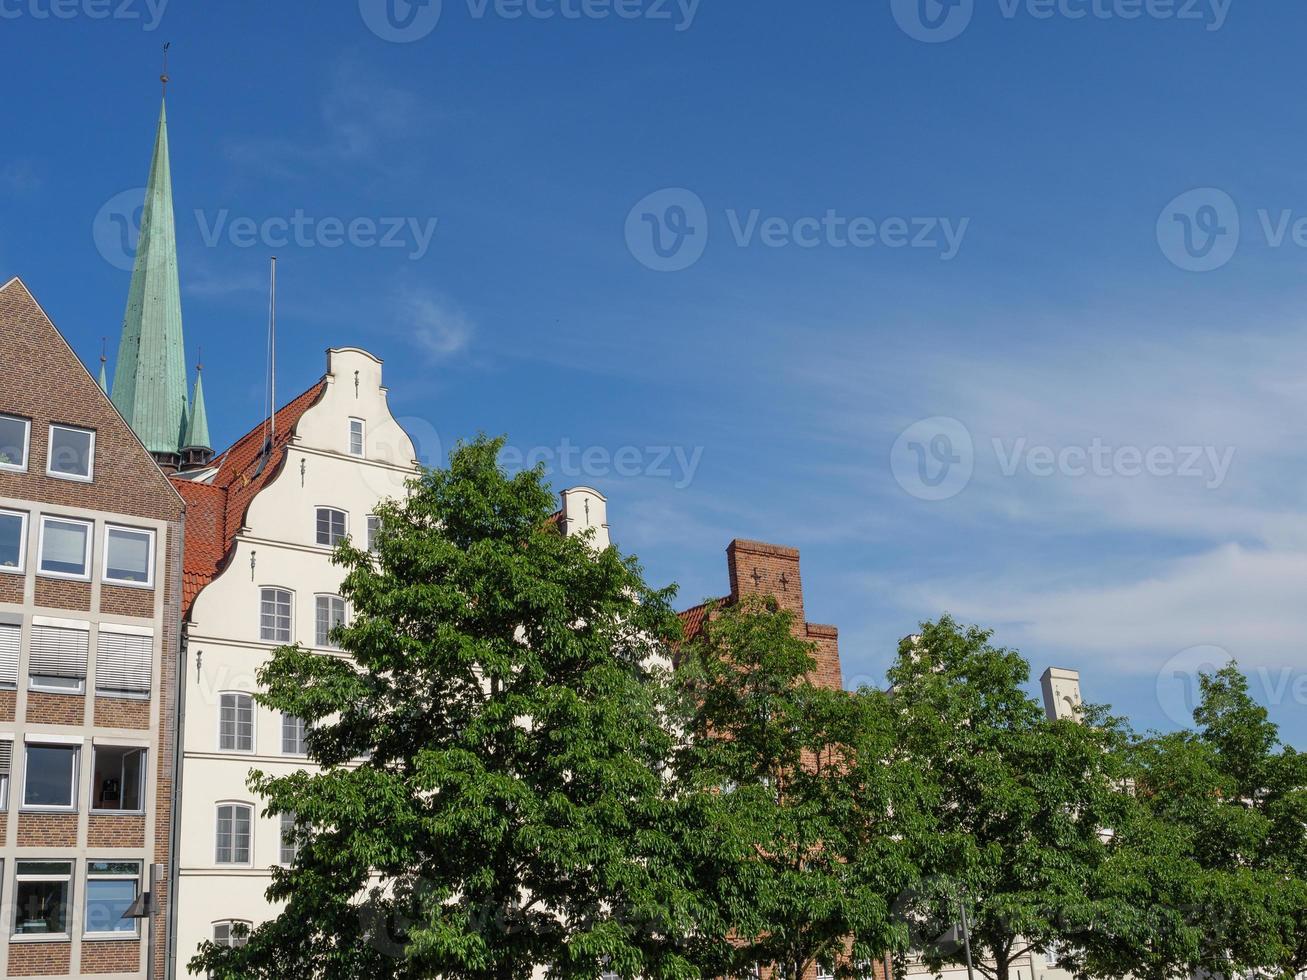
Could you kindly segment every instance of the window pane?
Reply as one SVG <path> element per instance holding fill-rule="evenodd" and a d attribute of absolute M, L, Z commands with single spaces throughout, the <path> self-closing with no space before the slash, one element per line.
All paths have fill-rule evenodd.
<path fill-rule="evenodd" d="M 367 517 L 367 547 L 370 552 L 376 550 L 376 543 L 377 535 L 380 529 L 380 518 L 374 514 Z"/>
<path fill-rule="evenodd" d="M 42 571 L 79 575 L 86 575 L 86 553 L 90 527 L 85 524 L 59 520 L 49 519 L 44 522 L 42 541 L 42 552 L 40 565 Z"/>
<path fill-rule="evenodd" d="M 118 528 L 109 528 L 106 537 L 107 558 L 106 563 L 106 577 L 113 580 L 137 583 L 147 583 L 150 579 L 150 568 L 152 560 L 152 537 L 149 533 Z"/>
<path fill-rule="evenodd" d="M 331 508 L 318 508 L 317 513 L 317 543 L 321 545 L 335 546 L 345 535 L 346 527 L 346 517 L 345 512 Z"/>
<path fill-rule="evenodd" d="M 345 604 L 342 598 L 334 596 L 317 596 L 316 601 L 316 618 L 315 641 L 317 646 L 334 648 L 338 647 L 331 634 L 333 629 L 337 626 L 343 624 L 345 616 Z"/>
<path fill-rule="evenodd" d="M 95 746 L 93 756 L 92 809 L 134 811 L 142 809 L 141 797 L 144 750 L 137 748 L 120 748 Z"/>
<path fill-rule="evenodd" d="M 306 754 L 305 741 L 305 724 L 302 719 L 288 715 L 283 715 L 282 724 L 282 750 L 284 754 L 301 755 Z"/>
<path fill-rule="evenodd" d="M 124 919 L 123 915 L 137 898 L 137 881 L 133 879 L 104 879 L 88 878 L 86 890 L 86 918 L 84 931 L 91 933 L 102 933 L 115 932 L 134 933 L 136 929 L 135 919 Z"/>
<path fill-rule="evenodd" d="M 51 473 L 87 477 L 91 475 L 93 434 L 88 431 L 52 426 L 50 432 L 50 447 L 48 468 Z"/>
<path fill-rule="evenodd" d="M 242 694 L 223 694 L 220 698 L 220 749 L 231 751 L 253 751 L 254 724 L 252 696 Z"/>
<path fill-rule="evenodd" d="M 27 463 L 26 453 L 28 421 L 8 416 L 0 416 L 0 466 L 24 469 Z"/>
<path fill-rule="evenodd" d="M 66 934 L 70 882 L 66 880 L 53 881 L 16 881 L 15 900 L 16 908 L 15 933 L 21 935 Z M 19 863 L 19 874 L 23 874 L 23 865 Z"/>
<path fill-rule="evenodd" d="M 276 589 L 263 589 L 261 595 L 260 635 L 264 641 L 282 643 L 291 643 L 291 595 L 288 591 Z"/>
<path fill-rule="evenodd" d="M 350 453 L 357 456 L 364 456 L 364 424 L 362 420 L 354 419 L 350 419 Z"/>
<path fill-rule="evenodd" d="M 281 813 L 280 818 L 281 841 L 280 846 L 280 863 L 286 865 L 293 865 L 298 853 L 298 845 L 292 838 L 296 822 L 295 813 Z"/>
<path fill-rule="evenodd" d="M 32 806 L 72 806 L 74 801 L 74 789 L 77 748 L 72 746 L 50 746 L 28 745 L 26 751 L 26 770 L 24 794 L 24 804 Z"/>
<path fill-rule="evenodd" d="M 23 545 L 23 533 L 25 521 L 22 515 L 11 513 L 0 513 L 0 568 L 20 568 Z"/>

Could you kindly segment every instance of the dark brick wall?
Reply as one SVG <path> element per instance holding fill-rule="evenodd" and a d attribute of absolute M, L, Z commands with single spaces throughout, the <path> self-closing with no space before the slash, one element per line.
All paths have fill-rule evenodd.
<path fill-rule="evenodd" d="M 131 941 L 97 941 L 83 942 L 81 948 L 81 969 L 83 974 L 128 973 L 136 972 L 141 966 L 141 944 L 139 940 Z"/>
<path fill-rule="evenodd" d="M 91 607 L 91 586 L 89 582 L 44 577 L 38 576 L 36 580 L 35 601 L 37 605 L 58 609 L 85 612 L 89 612 Z M 29 564 L 36 562 L 36 556 L 29 556 Z M 94 553 L 93 561 L 97 559 Z"/>
<path fill-rule="evenodd" d="M 0 603 L 22 604 L 24 598 L 24 577 L 6 573 L 0 575 Z"/>
<path fill-rule="evenodd" d="M 26 720 L 30 723 L 70 726 L 80 726 L 84 725 L 86 699 L 84 695 L 57 694 L 29 691 L 27 699 Z"/>
<path fill-rule="evenodd" d="M 12 690 L 0 690 L 0 722 L 13 722 L 15 719 L 16 707 L 16 691 Z"/>
<path fill-rule="evenodd" d="M 74 813 L 21 812 L 18 816 L 17 838 L 19 847 L 75 847 L 77 843 L 78 815 Z"/>
<path fill-rule="evenodd" d="M 102 697 L 96 696 L 94 707 L 94 724 L 98 727 L 148 730 L 151 707 L 150 701 Z"/>
<path fill-rule="evenodd" d="M 9 945 L 8 958 L 8 973 L 9 977 L 32 976 L 54 976 L 68 973 L 70 969 L 71 951 L 71 944 L 67 942 L 14 942 Z"/>
<path fill-rule="evenodd" d="M 141 848 L 145 846 L 145 815 L 92 813 L 89 817 L 87 846 L 91 848 Z"/>
<path fill-rule="evenodd" d="M 153 618 L 155 597 L 153 590 L 118 586 L 102 583 L 100 593 L 100 611 L 104 614 L 145 618 Z"/>

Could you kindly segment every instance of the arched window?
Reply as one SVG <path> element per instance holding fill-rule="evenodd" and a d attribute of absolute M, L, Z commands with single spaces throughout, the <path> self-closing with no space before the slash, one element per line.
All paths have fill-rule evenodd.
<path fill-rule="evenodd" d="M 219 803 L 216 812 L 216 834 L 215 863 L 222 865 L 251 865 L 253 814 L 253 806 L 242 803 Z"/>

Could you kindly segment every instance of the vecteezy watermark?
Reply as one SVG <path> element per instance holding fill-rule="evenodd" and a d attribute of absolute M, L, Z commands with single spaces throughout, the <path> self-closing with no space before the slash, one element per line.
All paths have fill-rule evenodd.
<path fill-rule="evenodd" d="M 1190 726 L 1194 723 L 1193 712 L 1201 702 L 1203 675 L 1211 676 L 1235 659 L 1225 648 L 1212 645 L 1200 645 L 1187 648 L 1170 657 L 1158 672 L 1156 686 L 1158 704 L 1167 718 L 1178 726 Z M 1286 666 L 1260 667 L 1245 671 L 1251 697 L 1260 704 L 1272 708 L 1286 705 L 1307 706 L 1307 668 Z"/>
<path fill-rule="evenodd" d="M 317 248 L 404 249 L 408 259 L 419 260 L 428 252 L 439 222 L 437 217 L 390 216 L 316 217 L 297 209 L 289 216 L 276 216 L 257 219 L 247 216 L 233 216 L 230 208 L 211 211 L 196 209 L 193 214 L 204 247 L 214 248 L 224 243 L 242 249 L 260 246 L 272 249 L 299 248 Z M 132 269 L 138 249 L 144 216 L 144 188 L 135 188 L 115 194 L 99 209 L 92 225 L 92 236 L 97 249 L 103 258 L 117 268 L 127 271 Z"/>
<path fill-rule="evenodd" d="M 1236 453 L 1234 446 L 1188 445 L 1112 445 L 1097 436 L 1086 445 L 1062 445 L 1032 444 L 1025 436 L 1007 440 L 995 437 L 989 443 L 997 472 L 1006 479 L 1023 475 L 1038 479 L 1061 478 L 1172 478 L 1200 480 L 1206 490 L 1220 489 L 1228 475 Z M 967 427 L 952 417 L 932 417 L 915 422 L 900 433 L 890 452 L 891 471 L 899 485 L 914 498 L 931 501 L 945 500 L 957 495 L 970 483 L 977 463 L 976 443 Z"/>
<path fill-rule="evenodd" d="M 828 208 L 821 216 L 786 217 L 766 214 L 758 208 L 742 211 L 728 207 L 722 215 L 735 247 L 794 248 L 917 249 L 933 251 L 941 261 L 949 261 L 957 255 L 969 226 L 970 218 L 845 215 Z M 702 197 L 684 187 L 662 189 L 642 198 L 628 212 L 624 228 L 627 247 L 634 258 L 649 269 L 661 272 L 681 271 L 695 264 L 703 255 L 709 240 L 710 215 Z"/>
<path fill-rule="evenodd" d="M 158 28 L 170 0 L 0 0 L 0 20 L 71 20 L 75 19 L 141 21 L 143 31 L 151 32 Z"/>
<path fill-rule="evenodd" d="M 670 22 L 677 32 L 688 30 L 695 20 L 701 0 L 466 0 L 467 14 L 474 20 L 497 19 L 509 21 L 524 20 L 543 20 L 601 21 L 608 20 Z M 360 13 L 367 27 L 382 40 L 398 43 L 409 43 L 423 39 L 432 33 L 441 19 L 442 0 L 359 0 Z"/>
<path fill-rule="evenodd" d="M 614 450 L 603 446 L 577 446 L 565 437 L 557 446 L 538 446 L 527 448 L 505 444 L 499 455 L 499 463 L 512 473 L 543 464 L 546 477 L 560 476 L 567 479 L 586 478 L 647 478 L 672 480 L 674 489 L 685 489 L 692 482 L 702 460 L 704 447 L 625 445 Z"/>
<path fill-rule="evenodd" d="M 1184 22 L 1200 25 L 1209 32 L 1223 28 L 1233 0 L 995 0 L 1002 19 L 1011 21 L 1020 17 L 1044 21 L 1057 19 L 1066 20 L 1132 21 L 1141 19 Z M 966 30 L 974 16 L 975 0 L 891 0 L 891 12 L 900 29 L 913 39 L 927 43 L 939 43 L 954 39 Z"/>
<path fill-rule="evenodd" d="M 1240 210 L 1234 199 L 1225 191 L 1210 186 L 1184 192 L 1168 203 L 1159 216 L 1156 227 L 1157 241 L 1164 256 L 1177 267 L 1187 271 L 1206 272 L 1221 268 L 1232 259 L 1243 240 L 1260 243 L 1263 247 L 1276 249 L 1288 246 L 1307 250 L 1307 214 L 1295 212 L 1292 208 L 1259 208 L 1255 210 L 1254 234 L 1243 235 L 1248 223 L 1241 221 Z"/>

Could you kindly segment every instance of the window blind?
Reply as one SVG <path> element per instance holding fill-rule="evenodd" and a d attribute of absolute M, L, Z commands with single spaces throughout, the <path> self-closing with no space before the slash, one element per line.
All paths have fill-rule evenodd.
<path fill-rule="evenodd" d="M 18 677 L 18 662 L 19 658 L 21 625 L 0 622 L 0 685 L 12 685 L 16 686 Z"/>
<path fill-rule="evenodd" d="M 38 625 L 32 625 L 29 664 L 29 675 L 86 678 L 90 632 L 86 630 Z"/>
<path fill-rule="evenodd" d="M 153 641 L 152 636 L 105 631 L 102 627 L 98 637 L 96 687 L 101 689 L 148 694 L 151 689 Z"/>

